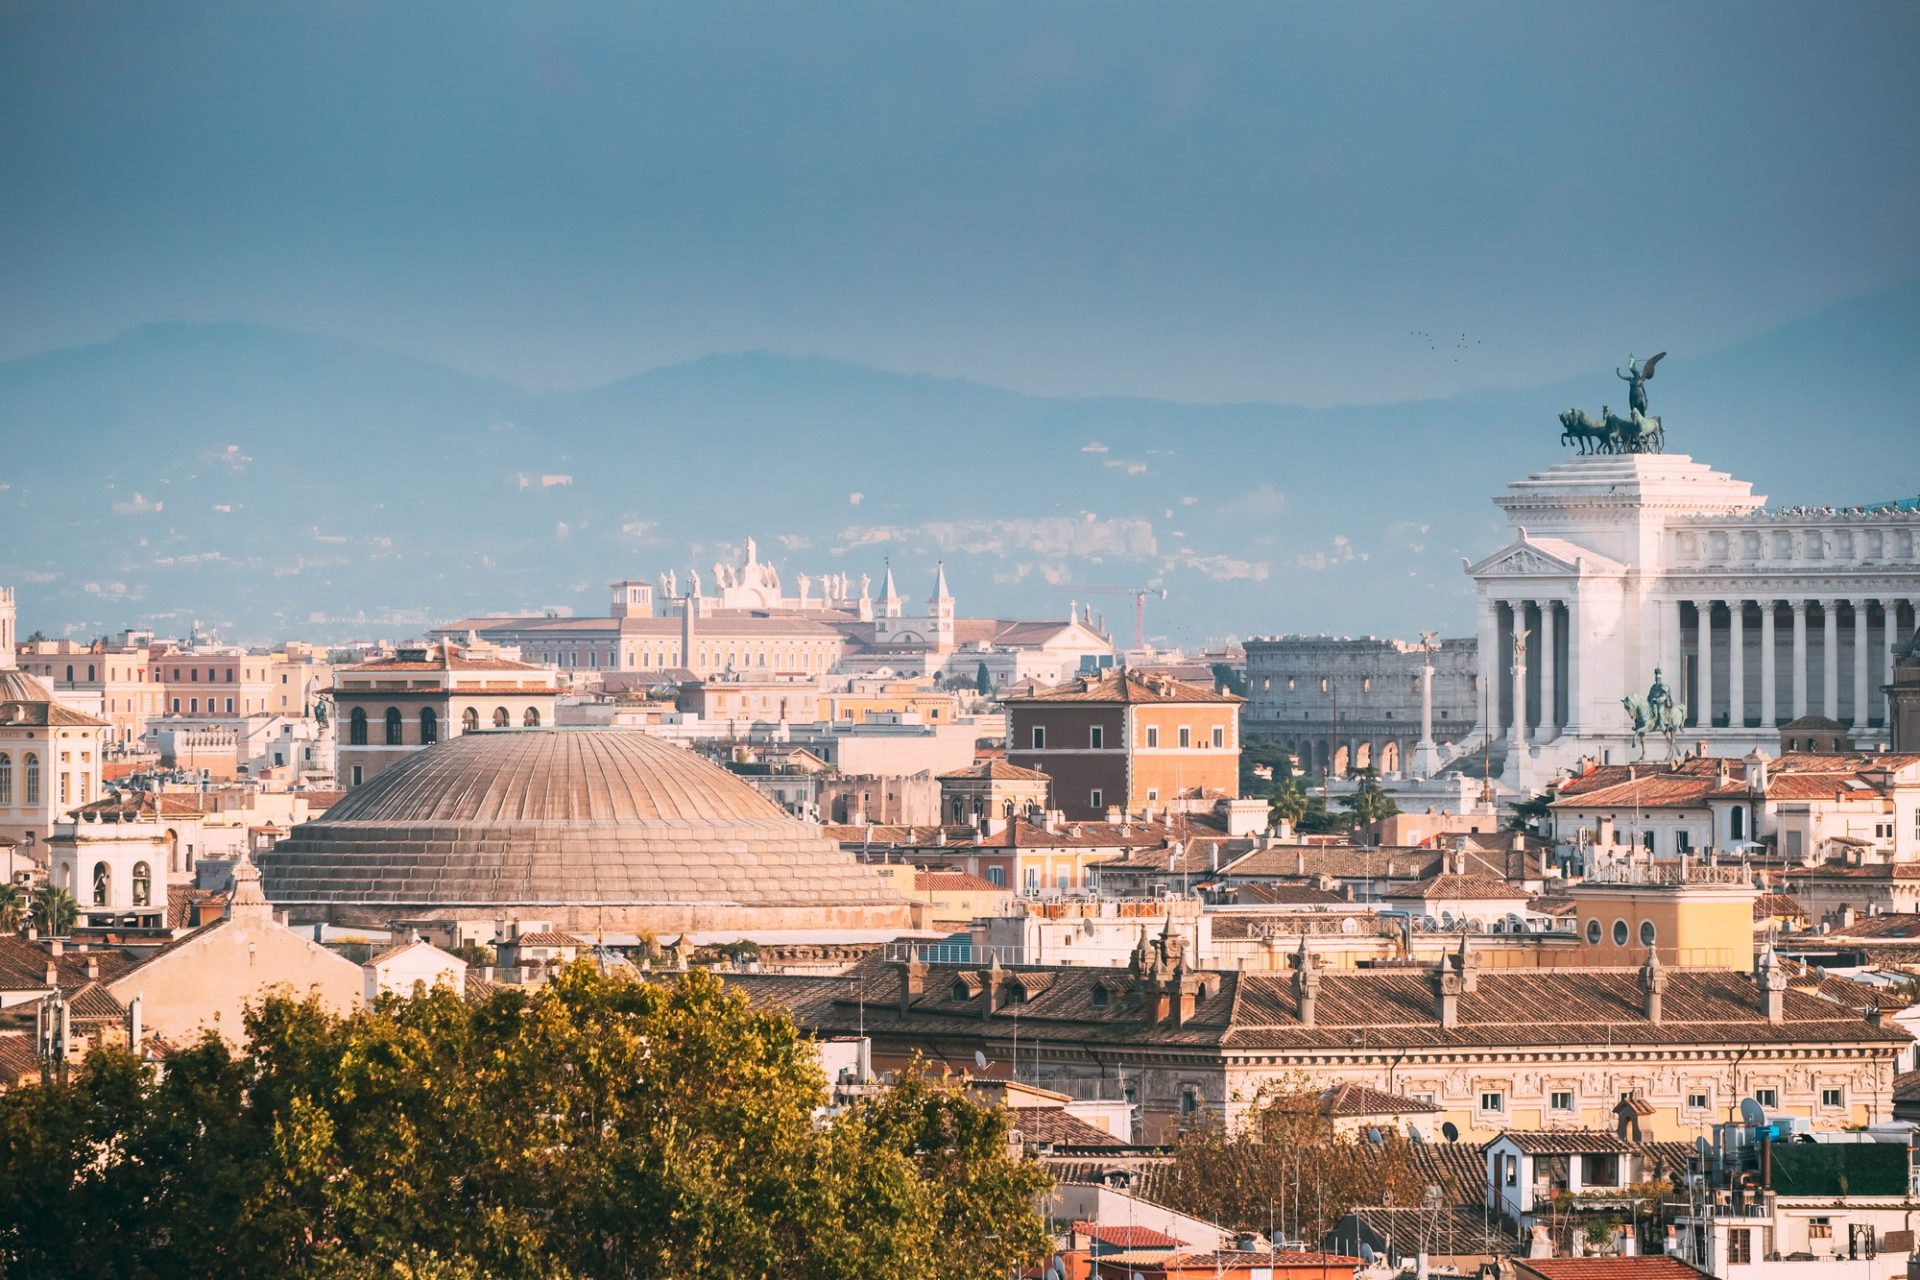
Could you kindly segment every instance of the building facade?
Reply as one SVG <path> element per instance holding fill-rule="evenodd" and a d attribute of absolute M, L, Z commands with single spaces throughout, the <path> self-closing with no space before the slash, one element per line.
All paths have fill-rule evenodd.
<path fill-rule="evenodd" d="M 1121 669 L 1051 688 L 1008 697 L 1008 763 L 1050 775 L 1054 807 L 1070 819 L 1104 819 L 1110 806 L 1131 813 L 1196 806 L 1210 810 L 1217 798 L 1238 796 L 1241 697 L 1161 677 L 1142 677 Z"/>
<path fill-rule="evenodd" d="M 421 748 L 481 729 L 552 726 L 559 691 L 557 676 L 551 669 L 513 661 L 487 649 L 462 650 L 448 642 L 435 646 L 400 650 L 391 658 L 340 669 L 332 692 L 338 719 L 336 751 L 342 786 L 357 787 Z"/>
<path fill-rule="evenodd" d="M 1481 677 L 1488 682 L 1487 712 L 1467 747 L 1488 739 L 1511 787 L 1531 789 L 1584 754 L 1623 764 L 1634 750 L 1621 698 L 1646 692 L 1657 669 L 1686 714 L 1687 740 L 1704 739 L 1715 754 L 1738 755 L 1779 742 L 1779 727 L 1812 712 L 1849 725 L 1858 745 L 1888 737 L 1888 703 L 1882 687 L 1894 682 L 1895 649 L 1914 633 L 1920 594 L 1920 511 L 1893 507 L 1768 509 L 1749 484 L 1680 454 L 1608 454 L 1574 458 L 1511 484 L 1495 501 L 1512 525 L 1512 542 L 1466 569 L 1478 588 Z"/>
<path fill-rule="evenodd" d="M 1429 652 L 1419 644 L 1390 639 L 1283 636 L 1250 640 L 1245 643 L 1248 695 L 1242 723 L 1246 733 L 1278 741 L 1294 753 L 1299 771 L 1308 775 L 1343 774 L 1363 767 L 1396 774 L 1411 769 L 1422 729 L 1424 665 L 1433 665 L 1431 719 L 1434 741 L 1443 751 L 1472 732 L 1480 716 L 1477 642 L 1472 639 L 1439 639 Z"/>

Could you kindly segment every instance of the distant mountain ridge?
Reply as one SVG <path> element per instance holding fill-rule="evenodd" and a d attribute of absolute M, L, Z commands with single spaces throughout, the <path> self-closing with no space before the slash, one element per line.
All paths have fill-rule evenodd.
<path fill-rule="evenodd" d="M 917 600 L 943 557 L 963 612 L 1054 617 L 1078 594 L 1128 639 L 1126 587 L 1166 586 L 1148 631 L 1180 641 L 1291 630 L 1402 633 L 1470 625 L 1471 602 L 1458 557 L 1485 554 L 1501 531 L 1490 497 L 1506 481 L 1562 460 L 1555 414 L 1624 397 L 1608 366 L 1577 379 L 1424 402 L 1311 409 L 1283 404 L 1196 405 L 1132 398 L 1046 399 L 967 380 L 894 373 L 842 361 L 754 352 L 708 356 L 580 391 L 542 394 L 350 341 L 240 323 L 147 325 L 104 342 L 0 363 L 0 425 L 10 446 L 0 464 L 0 580 L 19 586 L 23 628 L 85 637 L 150 620 L 167 629 L 198 619 L 241 641 L 411 634 L 444 617 L 500 609 L 602 609 L 607 581 L 712 563 L 749 532 L 786 571 L 874 573 L 889 555 L 906 591 Z M 1913 446 L 1920 287 L 1854 300 L 1716 354 L 1672 353 L 1649 389 L 1673 447 L 1752 481 L 1776 503 L 1873 501 L 1920 492 L 1920 450 Z"/>

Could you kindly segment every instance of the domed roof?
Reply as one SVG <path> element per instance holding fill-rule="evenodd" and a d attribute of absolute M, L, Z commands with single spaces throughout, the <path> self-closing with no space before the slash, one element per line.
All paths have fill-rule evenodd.
<path fill-rule="evenodd" d="M 445 915 L 515 906 L 537 914 L 612 922 L 604 907 L 829 908 L 866 905 L 901 908 L 902 900 L 817 828 L 790 817 L 747 783 L 685 749 L 636 731 L 603 728 L 544 728 L 469 733 L 412 754 L 352 791 L 317 820 L 302 825 L 257 859 L 268 899 L 288 907 L 354 906 Z M 694 918 L 667 915 L 692 927 L 721 927 L 709 913 Z"/>
<path fill-rule="evenodd" d="M 53 700 L 52 692 L 45 684 L 25 671 L 15 667 L 0 667 L 0 702 L 49 702 Z"/>

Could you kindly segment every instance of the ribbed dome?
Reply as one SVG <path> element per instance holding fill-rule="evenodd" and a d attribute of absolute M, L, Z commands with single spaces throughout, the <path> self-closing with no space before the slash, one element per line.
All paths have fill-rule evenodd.
<path fill-rule="evenodd" d="M 0 668 L 0 702 L 20 701 L 25 702 L 49 702 L 53 700 L 51 691 L 45 684 L 25 671 L 12 667 Z"/>
<path fill-rule="evenodd" d="M 602 727 L 473 732 L 413 754 L 353 791 L 320 818 L 302 825 L 257 859 L 268 899 L 301 915 L 367 923 L 407 914 L 492 917 L 508 908 L 560 924 L 683 928 L 889 926 L 906 922 L 906 906 L 878 877 L 812 826 L 791 818 L 747 783 L 691 752 L 639 732 Z M 845 919 L 848 907 L 880 910 L 876 919 Z"/>

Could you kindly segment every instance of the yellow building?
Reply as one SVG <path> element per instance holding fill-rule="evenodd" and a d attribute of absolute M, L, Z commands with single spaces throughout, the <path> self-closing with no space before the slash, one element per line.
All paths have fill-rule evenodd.
<path fill-rule="evenodd" d="M 1595 874 L 1568 890 L 1575 906 L 1574 927 L 1580 946 L 1578 964 L 1611 966 L 1639 964 L 1652 948 L 1662 964 L 1672 966 L 1747 969 L 1755 956 L 1753 910 L 1760 893 L 1742 867 L 1632 860 L 1598 868 Z"/>

